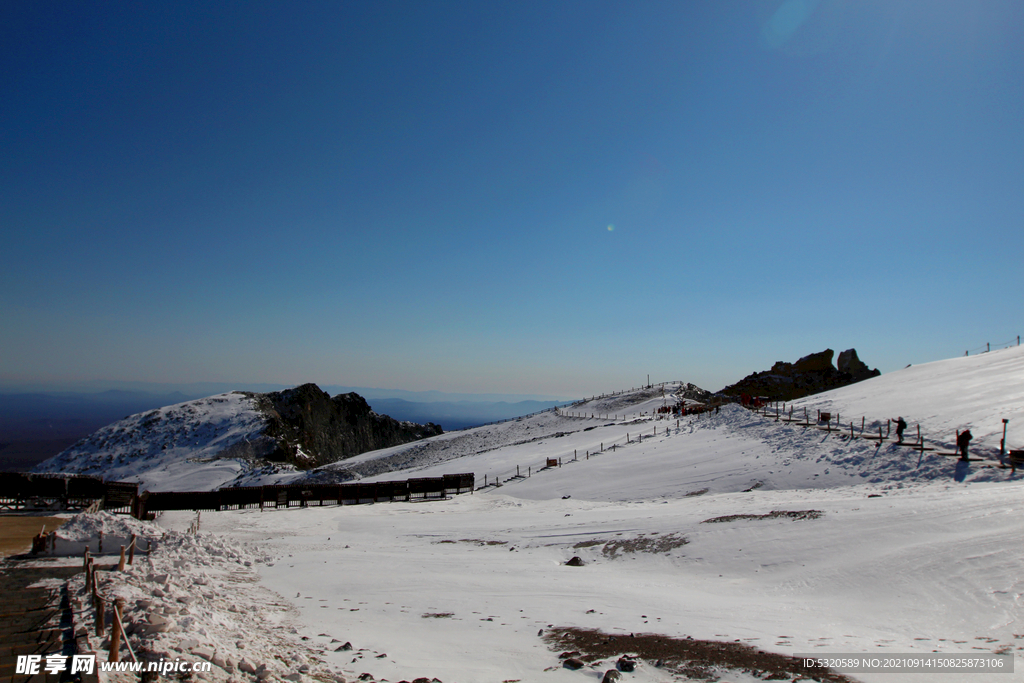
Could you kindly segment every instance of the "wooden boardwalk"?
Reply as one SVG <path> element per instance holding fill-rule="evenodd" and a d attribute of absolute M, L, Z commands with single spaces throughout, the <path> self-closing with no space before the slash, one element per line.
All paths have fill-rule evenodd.
<path fill-rule="evenodd" d="M 67 579 L 82 571 L 81 567 L 38 560 L 24 554 L 5 559 L 0 564 L 0 683 L 56 683 L 74 680 L 88 683 L 97 681 L 98 677 L 76 674 L 73 678 L 67 673 L 47 674 L 42 666 L 40 674 L 32 676 L 16 673 L 17 656 L 22 655 L 41 655 L 54 654 L 69 656 L 77 653 L 73 615 L 66 584 Z M 62 583 L 50 588 L 28 587 L 44 579 L 57 579 Z"/>

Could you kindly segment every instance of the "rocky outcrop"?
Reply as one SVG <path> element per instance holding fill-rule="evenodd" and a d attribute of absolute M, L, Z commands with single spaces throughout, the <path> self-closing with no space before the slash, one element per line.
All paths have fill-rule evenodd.
<path fill-rule="evenodd" d="M 858 358 L 855 348 L 840 353 L 837 362 L 838 372 L 850 374 L 853 378 L 853 382 L 858 382 L 881 374 L 877 369 L 872 370 Z"/>
<path fill-rule="evenodd" d="M 720 393 L 729 396 L 749 395 L 767 397 L 774 400 L 788 401 L 858 382 L 881 374 L 877 369 L 872 370 L 858 358 L 855 348 L 839 353 L 838 368 L 832 365 L 834 352 L 831 348 L 821 352 L 808 355 L 793 363 L 777 361 L 770 370 L 751 374 L 739 382 L 723 389 Z"/>
<path fill-rule="evenodd" d="M 310 383 L 283 391 L 252 395 L 256 400 L 256 406 L 266 416 L 267 426 L 263 434 L 275 440 L 277 447 L 268 459 L 290 462 L 300 467 L 314 467 L 350 458 L 361 453 L 402 444 L 442 433 L 442 428 L 432 422 L 425 425 L 398 421 L 390 417 L 373 412 L 363 397 L 355 393 L 339 394 L 333 398 L 314 384 Z"/>
<path fill-rule="evenodd" d="M 707 403 L 712 397 L 712 393 L 691 383 L 686 383 L 679 388 L 675 394 L 678 398 L 687 399 L 698 402 Z"/>

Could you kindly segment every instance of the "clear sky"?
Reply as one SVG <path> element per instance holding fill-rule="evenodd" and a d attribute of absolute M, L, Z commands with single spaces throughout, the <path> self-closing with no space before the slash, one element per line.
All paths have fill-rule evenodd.
<path fill-rule="evenodd" d="M 577 396 L 677 378 L 715 390 L 751 372 L 816 351 L 856 347 L 862 359 L 884 372 L 1016 338 L 1024 326 L 1024 4 L 1018 0 L 511 1 L 315 2 L 41 2 L 0 4 L 0 384 L 84 380 L 302 382 L 458 392 L 497 392 Z"/>

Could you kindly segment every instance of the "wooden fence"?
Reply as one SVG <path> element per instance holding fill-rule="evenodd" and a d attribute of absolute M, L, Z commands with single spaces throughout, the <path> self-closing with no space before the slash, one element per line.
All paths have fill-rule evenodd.
<path fill-rule="evenodd" d="M 284 485 L 222 488 L 214 491 L 184 492 L 138 492 L 138 484 L 123 482 L 106 482 L 94 477 L 16 473 L 0 473 L 0 509 L 21 509 L 29 507 L 51 506 L 62 509 L 86 509 L 99 507 L 110 512 L 128 514 L 142 519 L 152 512 L 168 510 L 217 510 L 362 504 L 375 502 L 435 500 L 475 490 L 474 473 L 453 474 L 437 477 L 367 483 Z"/>
<path fill-rule="evenodd" d="M 138 496 L 138 484 L 125 482 L 106 482 L 96 477 L 77 475 L 16 473 L 0 472 L 0 509 L 47 508 L 65 510 L 86 510 L 100 502 L 101 508 L 115 513 L 135 514 L 134 506 Z"/>

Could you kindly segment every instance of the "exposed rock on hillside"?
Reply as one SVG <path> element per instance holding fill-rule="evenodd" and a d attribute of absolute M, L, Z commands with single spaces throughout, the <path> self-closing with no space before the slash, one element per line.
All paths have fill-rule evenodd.
<path fill-rule="evenodd" d="M 390 447 L 442 433 L 442 428 L 432 423 L 422 425 L 410 422 L 400 422 L 390 417 L 373 412 L 363 397 L 355 393 L 342 394 L 332 397 L 314 384 L 310 383 L 284 391 L 250 395 L 256 399 L 256 407 L 268 418 L 264 434 L 276 440 L 277 447 L 270 459 L 293 462 L 299 467 L 314 467 L 349 458 L 364 452 Z"/>
<path fill-rule="evenodd" d="M 703 403 L 707 402 L 713 397 L 712 393 L 691 383 L 685 383 L 674 393 L 677 397 Z"/>
<path fill-rule="evenodd" d="M 858 382 L 882 374 L 876 369 L 871 369 L 858 358 L 855 348 L 840 352 L 838 360 L 838 368 L 832 365 L 833 349 L 827 349 L 821 352 L 810 354 L 793 363 L 777 361 L 770 370 L 751 374 L 739 382 L 723 389 L 720 393 L 730 396 L 745 394 L 768 397 L 775 400 L 788 401 Z"/>

